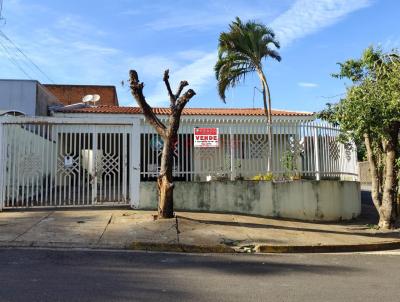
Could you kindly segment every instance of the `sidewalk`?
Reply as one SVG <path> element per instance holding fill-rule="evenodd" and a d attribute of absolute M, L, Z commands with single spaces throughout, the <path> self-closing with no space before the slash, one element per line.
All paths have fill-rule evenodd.
<path fill-rule="evenodd" d="M 299 252 L 371 250 L 400 248 L 400 232 L 396 230 L 384 232 L 371 229 L 361 221 L 357 223 L 326 223 L 322 224 L 262 218 L 240 215 L 179 212 L 177 219 L 161 220 L 153 221 L 155 212 L 124 209 L 88 210 L 26 211 L 0 212 L 0 246 L 5 247 L 65 247 L 158 250 L 177 251 L 218 252 L 240 251 L 249 252 Z"/>

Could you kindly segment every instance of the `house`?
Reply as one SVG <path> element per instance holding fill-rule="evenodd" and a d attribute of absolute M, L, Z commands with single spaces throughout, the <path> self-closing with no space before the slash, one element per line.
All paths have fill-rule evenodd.
<path fill-rule="evenodd" d="M 154 191 L 154 182 L 159 171 L 163 142 L 155 131 L 145 120 L 140 108 L 119 106 L 115 90 L 112 86 L 63 85 L 41 85 L 35 82 L 38 87 L 53 97 L 39 116 L 9 116 L 0 117 L 0 157 L 2 165 L 0 172 L 0 208 L 55 206 L 127 205 L 138 206 L 141 194 L 152 196 L 144 192 Z M 355 180 L 357 176 L 356 155 L 355 149 L 349 148 L 338 140 L 340 130 L 332 125 L 315 121 L 314 113 L 297 111 L 273 110 L 273 124 L 269 125 L 261 108 L 185 108 L 182 115 L 178 139 L 175 143 L 173 173 L 175 180 L 187 183 L 212 179 L 227 180 L 251 180 L 259 175 L 272 174 L 278 180 L 284 180 L 294 176 L 314 180 L 326 179 L 343 180 Z M 214 147 L 197 147 L 195 132 L 206 128 L 219 132 Z M 96 105 L 80 102 L 86 93 L 101 95 L 100 101 Z M 166 123 L 170 108 L 152 108 L 159 118 Z M 38 103 L 33 97 L 29 102 Z M 269 143 L 273 151 L 269 155 Z M 269 127 L 273 129 L 269 138 Z M 30 115 L 37 109 L 31 109 Z M 16 106 L 15 110 L 23 109 Z"/>
<path fill-rule="evenodd" d="M 43 84 L 43 88 L 44 87 L 58 99 L 61 103 L 65 105 L 69 105 L 74 104 L 81 101 L 84 96 L 89 95 L 97 94 L 101 97 L 97 105 L 102 105 L 119 106 L 118 98 L 115 86 L 107 85 L 75 85 L 53 84 Z"/>
<path fill-rule="evenodd" d="M 61 105 L 63 104 L 41 84 L 35 80 L 24 80 L 4 79 L 0 79 L 0 111 L 17 111 L 23 113 L 28 116 L 48 116 L 48 106 Z"/>
<path fill-rule="evenodd" d="M 179 180 L 205 180 L 210 176 L 218 177 L 250 179 L 259 174 L 265 174 L 267 170 L 268 136 L 266 118 L 263 109 L 257 108 L 185 108 L 182 113 L 180 130 L 175 148 L 174 159 L 174 177 Z M 147 124 L 139 107 L 103 106 L 93 106 L 82 104 L 57 109 L 52 115 L 56 117 L 65 118 L 79 117 L 86 119 L 93 117 L 102 120 L 116 120 L 133 117 L 139 118 L 141 127 L 140 142 L 140 162 L 141 180 L 155 180 L 159 170 L 163 143 L 161 139 L 151 126 Z M 281 131 L 276 126 L 273 132 L 273 151 L 272 170 L 276 173 L 284 175 L 285 169 L 282 165 L 282 150 L 290 148 L 290 140 L 296 137 L 300 137 L 299 128 L 294 126 L 305 122 L 314 120 L 314 113 L 280 110 L 272 110 L 273 120 L 277 125 L 281 123 Z M 219 146 L 215 148 L 194 148 L 194 128 L 217 128 L 219 132 Z M 154 112 L 162 119 L 166 119 L 170 112 L 170 108 L 153 108 Z M 235 156 L 227 161 L 233 151 Z M 303 170 L 299 165 L 298 169 Z"/>
<path fill-rule="evenodd" d="M 85 95 L 92 94 L 97 94 L 101 97 L 97 105 L 103 105 L 118 106 L 118 98 L 115 86 L 105 85 L 75 85 L 53 84 L 42 84 L 35 80 L 0 79 L 0 111 L 17 111 L 23 113 L 28 116 L 48 116 L 48 109 L 60 106 L 74 104 L 80 102 Z"/>

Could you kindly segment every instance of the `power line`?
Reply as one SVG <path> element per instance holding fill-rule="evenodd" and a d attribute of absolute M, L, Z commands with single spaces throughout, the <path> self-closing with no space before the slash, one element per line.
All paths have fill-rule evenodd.
<path fill-rule="evenodd" d="M 54 82 L 39 66 L 27 55 L 10 39 L 1 29 L 0 31 L 0 35 L 15 47 L 16 50 L 23 55 L 23 57 L 27 60 L 43 75 L 52 83 L 54 84 Z"/>
<path fill-rule="evenodd" d="M 318 96 L 321 98 L 328 99 L 340 97 L 346 95 L 346 93 L 340 93 L 340 94 L 329 96 Z"/>
<path fill-rule="evenodd" d="M 0 41 L 0 46 L 4 49 L 4 53 L 13 64 L 23 73 L 30 79 L 32 79 L 32 78 L 24 69 L 18 62 L 10 53 L 6 46 L 5 46 L 1 40 Z"/>

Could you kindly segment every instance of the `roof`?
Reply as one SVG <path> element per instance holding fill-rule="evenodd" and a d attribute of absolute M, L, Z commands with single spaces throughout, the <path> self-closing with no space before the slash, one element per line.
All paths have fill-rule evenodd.
<path fill-rule="evenodd" d="M 182 115 L 208 115 L 231 116 L 264 116 L 264 109 L 260 108 L 185 108 L 182 113 Z M 59 108 L 56 112 L 69 113 L 87 113 L 110 114 L 141 114 L 142 112 L 139 107 L 108 106 L 107 106 L 95 106 L 76 108 Z M 272 112 L 272 116 L 310 116 L 314 113 L 307 112 L 279 110 L 273 109 Z M 170 108 L 162 107 L 154 107 L 153 110 L 157 115 L 168 115 L 170 112 Z"/>
<path fill-rule="evenodd" d="M 96 94 L 100 95 L 100 100 L 97 104 L 102 105 L 118 106 L 118 99 L 116 90 L 115 86 L 91 85 L 73 85 L 51 84 L 42 84 L 48 90 L 61 102 L 65 105 L 69 105 L 79 103 L 85 95 L 92 94 Z"/>

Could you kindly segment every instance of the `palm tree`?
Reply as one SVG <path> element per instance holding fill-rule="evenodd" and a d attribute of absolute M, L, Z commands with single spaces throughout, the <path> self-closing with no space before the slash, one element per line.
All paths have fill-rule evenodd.
<path fill-rule="evenodd" d="M 269 57 L 281 62 L 281 57 L 277 51 L 270 47 L 280 48 L 279 42 L 275 38 L 274 31 L 263 24 L 250 21 L 243 23 L 239 17 L 237 17 L 229 26 L 230 31 L 221 33 L 219 38 L 218 55 L 218 59 L 215 65 L 215 72 L 218 83 L 218 92 L 222 100 L 226 101 L 226 92 L 228 88 L 233 88 L 246 78 L 249 73 L 256 72 L 260 80 L 262 88 L 264 109 L 269 125 L 269 150 L 268 171 L 271 167 L 272 141 L 272 119 L 270 91 L 265 74 L 263 70 L 263 60 Z"/>

